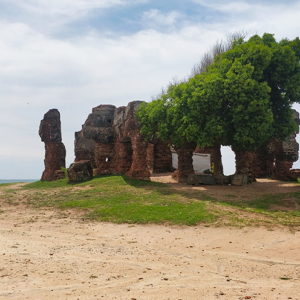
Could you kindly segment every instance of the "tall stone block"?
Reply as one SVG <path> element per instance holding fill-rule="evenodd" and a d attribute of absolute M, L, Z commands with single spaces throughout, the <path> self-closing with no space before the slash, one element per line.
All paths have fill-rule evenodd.
<path fill-rule="evenodd" d="M 83 125 L 81 131 L 75 132 L 75 161 L 90 160 L 91 164 L 93 168 L 97 168 L 96 157 L 96 152 L 100 149 L 96 150 L 97 143 L 108 144 L 113 142 L 114 138 L 114 133 L 112 128 L 112 124 L 114 119 L 114 115 L 116 108 L 114 105 L 100 105 L 92 109 L 92 113 L 91 113 Z"/>
<path fill-rule="evenodd" d="M 180 147 L 178 147 L 175 149 L 178 155 L 178 169 L 174 172 L 174 176 L 177 180 L 179 182 L 186 182 L 188 178 L 189 175 L 194 174 L 193 163 L 193 153 L 195 149 L 196 145 L 195 143 L 190 143 Z"/>
<path fill-rule="evenodd" d="M 149 165 L 148 167 L 147 160 L 147 154 L 146 156 L 148 143 L 144 141 L 142 137 L 138 136 L 136 136 L 132 138 L 132 163 L 130 169 L 127 173 L 127 175 L 135 178 L 144 179 L 149 178 L 150 174 Z"/>
<path fill-rule="evenodd" d="M 60 114 L 57 109 L 51 109 L 45 114 L 43 119 L 40 123 L 39 132 L 41 139 L 45 144 L 45 157 L 44 161 L 45 169 L 42 175 L 41 180 L 47 180 L 49 181 L 57 179 L 57 174 L 60 169 L 65 166 L 65 160 L 66 152 L 64 144 L 62 142 L 61 129 Z"/>

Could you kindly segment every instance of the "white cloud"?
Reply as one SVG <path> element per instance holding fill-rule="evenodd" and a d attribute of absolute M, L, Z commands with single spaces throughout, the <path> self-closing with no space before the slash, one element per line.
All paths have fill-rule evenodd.
<path fill-rule="evenodd" d="M 247 30 L 251 34 L 268 32 L 275 33 L 277 37 L 289 37 L 293 38 L 299 34 L 300 25 L 299 21 L 300 1 L 294 1 L 289 3 L 285 2 L 283 3 L 273 2 L 275 3 L 256 1 L 226 1 L 226 2 L 219 0 L 193 0 L 194 2 L 206 7 L 210 8 L 215 11 L 223 13 L 222 20 L 219 24 L 217 23 L 214 25 L 221 26 L 226 30 L 226 28 L 231 28 L 231 30 Z"/>
<path fill-rule="evenodd" d="M 14 0 L 2 0 L 7 3 L 6 5 L 19 11 L 21 11 L 20 19 L 29 24 L 36 27 L 38 31 L 54 34 L 58 34 L 63 28 L 63 26 L 79 20 L 96 10 L 98 14 L 104 13 L 109 8 L 119 7 L 146 3 L 150 0 L 50 0 L 28 0 L 24 1 Z"/>
<path fill-rule="evenodd" d="M 236 13 L 240 13 L 245 12 L 252 8 L 253 8 L 254 4 L 251 5 L 244 1 L 226 1 L 226 2 L 218 0 L 217 1 L 201 0 L 194 0 L 194 2 L 206 7 L 219 11 L 226 12 Z"/>
<path fill-rule="evenodd" d="M 45 16 L 68 17 L 66 18 L 81 16 L 87 13 L 91 10 L 96 9 L 104 9 L 116 6 L 131 5 L 142 3 L 146 3 L 146 0 L 50 0 L 29 0 L 25 1 L 19 1 L 17 2 L 19 6 L 31 14 L 39 14 Z"/>
<path fill-rule="evenodd" d="M 182 78 L 188 75 L 193 65 L 199 61 L 203 53 L 213 45 L 215 41 L 225 37 L 228 33 L 240 30 L 248 30 L 250 34 L 268 32 L 275 32 L 278 39 L 285 36 L 293 38 L 300 33 L 300 25 L 298 21 L 299 1 L 283 10 L 281 5 L 255 10 L 249 8 L 249 12 L 233 15 L 214 23 L 183 23 L 180 28 L 166 32 L 160 31 L 159 23 L 164 26 L 174 24 L 181 16 L 175 12 L 165 15 L 158 11 L 153 10 L 143 15 L 155 23 L 155 30 L 144 30 L 128 35 L 109 38 L 96 31 L 90 31 L 84 36 L 80 35 L 68 40 L 59 39 L 41 32 L 39 27 L 35 27 L 28 23 L 1 21 L 0 26 L 0 138 L 1 142 L 0 159 L 29 158 L 37 163 L 28 172 L 28 177 L 39 177 L 43 158 L 43 146 L 37 133 L 40 120 L 48 109 L 56 107 L 60 110 L 62 118 L 63 139 L 67 147 L 68 163 L 72 162 L 74 132 L 80 129 L 92 107 L 100 104 L 111 103 L 117 105 L 125 105 L 129 101 L 138 99 L 149 100 L 159 92 L 173 77 Z M 70 1 L 65 0 L 57 2 L 34 0 L 26 3 L 38 5 L 37 11 L 50 10 L 53 4 L 53 14 L 60 20 Z M 88 1 L 75 0 L 73 10 L 79 15 L 102 2 L 111 5 L 128 1 Z M 5 176 L 5 170 L 0 167 L 0 178 Z"/>
<path fill-rule="evenodd" d="M 143 13 L 143 22 L 147 22 L 149 25 L 156 26 L 171 26 L 175 24 L 184 16 L 179 12 L 177 11 L 173 11 L 166 13 L 164 13 L 156 9 L 151 9 Z"/>

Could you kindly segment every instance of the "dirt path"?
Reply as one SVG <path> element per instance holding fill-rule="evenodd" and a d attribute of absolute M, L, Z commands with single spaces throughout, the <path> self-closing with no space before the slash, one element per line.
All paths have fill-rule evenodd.
<path fill-rule="evenodd" d="M 239 229 L 204 227 L 174 227 L 147 225 L 124 225 L 84 222 L 53 210 L 38 210 L 20 206 L 2 206 L 0 216 L 0 300 L 19 299 L 165 299 L 280 299 L 300 299 L 300 232 L 293 233 L 278 229 L 272 231 L 262 228 L 249 228 Z"/>

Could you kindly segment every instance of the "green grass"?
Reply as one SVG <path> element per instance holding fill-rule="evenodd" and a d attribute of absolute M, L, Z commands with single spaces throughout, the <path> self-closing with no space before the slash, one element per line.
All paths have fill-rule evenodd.
<path fill-rule="evenodd" d="M 286 200 L 291 200 L 296 204 L 300 205 L 300 192 L 294 192 L 290 193 L 268 194 L 258 198 L 253 199 L 249 201 L 235 200 L 229 200 L 223 201 L 225 205 L 226 204 L 237 206 L 243 208 L 255 209 L 259 212 L 263 211 L 267 211 L 271 210 L 273 205 L 274 206 L 280 206 L 284 207 L 284 206 L 288 207 L 286 203 L 285 204 Z M 234 197 L 227 197 L 230 198 L 236 198 Z M 225 195 L 228 196 L 230 195 Z M 294 211 L 297 212 L 299 211 Z"/>
<path fill-rule="evenodd" d="M 132 179 L 120 176 L 105 176 L 96 178 L 90 181 L 74 185 L 68 185 L 66 180 L 61 180 L 54 182 L 37 182 L 26 185 L 23 189 L 32 189 L 38 191 L 32 195 L 31 203 L 37 206 L 54 206 L 63 209 L 78 208 L 87 210 L 86 218 L 102 221 L 107 221 L 119 223 L 167 223 L 176 224 L 193 225 L 203 222 L 212 222 L 215 218 L 213 214 L 207 210 L 205 201 L 200 202 L 198 199 L 187 199 L 182 195 L 175 193 L 164 184 Z M 49 194 L 49 189 L 55 190 L 55 192 Z"/>
<path fill-rule="evenodd" d="M 10 186 L 15 184 L 17 183 L 0 183 L 0 188 L 3 187 Z"/>
<path fill-rule="evenodd" d="M 50 181 L 38 181 L 27 184 L 22 188 L 26 189 L 43 189 L 54 188 L 63 187 L 67 187 L 68 185 L 67 179 L 60 179 L 62 180 Z"/>
<path fill-rule="evenodd" d="M 30 183 L 18 188 L 8 186 L 0 187 L 4 202 L 11 205 L 18 205 L 21 197 L 27 204 L 37 207 L 54 207 L 61 210 L 81 210 L 84 214 L 84 218 L 101 221 L 106 221 L 118 223 L 161 223 L 191 225 L 202 223 L 207 223 L 219 225 L 244 226 L 279 224 L 294 227 L 300 227 L 300 192 L 294 192 L 275 194 L 268 194 L 258 197 L 244 199 L 242 195 L 236 194 L 234 188 L 218 199 L 200 190 L 192 189 L 188 186 L 184 188 L 177 188 L 166 184 L 132 179 L 124 176 L 103 176 L 78 184 L 68 184 L 66 179 L 51 182 L 41 181 Z M 19 192 L 24 193 L 19 198 Z"/>
<path fill-rule="evenodd" d="M 232 199 L 219 202 L 221 204 L 226 206 L 237 207 L 245 211 L 260 214 L 266 216 L 274 223 L 290 226 L 300 226 L 300 211 L 298 207 L 300 206 L 300 192 L 294 192 L 290 193 L 267 194 L 260 197 L 256 198 L 246 201 L 240 199 L 234 200 Z"/>

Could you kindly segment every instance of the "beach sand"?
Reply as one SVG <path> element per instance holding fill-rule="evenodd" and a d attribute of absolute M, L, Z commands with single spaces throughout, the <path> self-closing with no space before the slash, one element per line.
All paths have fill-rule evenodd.
<path fill-rule="evenodd" d="M 188 227 L 153 225 L 139 225 L 100 223 L 81 220 L 78 214 L 56 211 L 52 209 L 36 209 L 21 205 L 13 206 L 2 205 L 0 216 L 0 299 L 132 299 L 249 299 L 300 299 L 300 232 L 291 232 L 283 228 L 270 229 L 264 228 L 221 228 L 200 226 Z"/>

